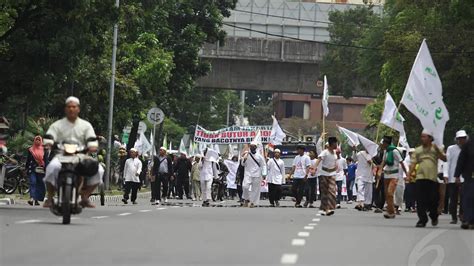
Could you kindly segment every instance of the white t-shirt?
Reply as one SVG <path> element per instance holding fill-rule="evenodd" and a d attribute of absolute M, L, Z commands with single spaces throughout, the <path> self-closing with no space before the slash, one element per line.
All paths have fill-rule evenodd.
<path fill-rule="evenodd" d="M 293 163 L 294 168 L 295 166 L 295 170 L 293 176 L 296 179 L 300 178 L 304 178 L 306 174 L 306 169 L 310 166 L 311 162 L 309 156 L 305 155 L 299 156 L 301 155 L 297 155 L 294 160 Z"/>
<path fill-rule="evenodd" d="M 392 166 L 385 164 L 384 169 L 384 178 L 392 179 L 393 178 L 399 178 L 400 173 L 399 172 L 400 166 L 400 162 L 403 160 L 401 155 L 398 149 L 394 149 L 393 152 L 394 162 Z M 386 160 L 386 158 L 388 154 L 387 150 L 384 154 L 383 159 L 384 163 Z"/>
<path fill-rule="evenodd" d="M 96 135 L 92 126 L 89 122 L 78 117 L 74 123 L 70 122 L 66 117 L 53 123 L 49 128 L 46 135 L 51 135 L 56 143 L 60 143 L 66 140 L 74 140 L 78 141 L 81 145 L 86 146 L 87 144 L 87 139 L 92 138 L 96 138 Z"/>
<path fill-rule="evenodd" d="M 270 183 L 280 185 L 285 183 L 285 168 L 284 161 L 281 159 L 270 158 L 267 163 L 268 171 L 267 178 L 267 182 Z"/>
<path fill-rule="evenodd" d="M 364 182 L 368 182 L 372 183 L 374 180 L 372 169 L 372 164 L 367 161 L 371 161 L 371 156 L 365 151 L 361 151 L 356 154 L 357 165 L 356 174 L 356 178 L 358 178 L 362 181 Z"/>
<path fill-rule="evenodd" d="M 126 160 L 124 168 L 124 174 L 123 176 L 125 181 L 140 183 L 140 179 L 139 176 L 142 170 L 142 162 L 137 158 L 130 158 Z"/>
<path fill-rule="evenodd" d="M 336 180 L 337 181 L 343 181 L 345 177 L 344 170 L 345 168 L 347 171 L 348 166 L 347 165 L 346 159 L 343 158 L 337 159 L 336 165 L 337 163 Z"/>
<path fill-rule="evenodd" d="M 334 153 L 329 152 L 329 150 L 325 149 L 318 157 L 321 161 L 322 168 L 321 169 L 320 174 L 323 176 L 334 176 L 336 175 L 336 171 L 337 165 L 336 166 L 337 156 L 334 150 Z M 334 171 L 328 171 L 323 169 L 334 169 Z"/>

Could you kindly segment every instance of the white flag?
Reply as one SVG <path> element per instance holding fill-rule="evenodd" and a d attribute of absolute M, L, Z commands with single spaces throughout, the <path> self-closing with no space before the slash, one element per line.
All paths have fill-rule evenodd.
<path fill-rule="evenodd" d="M 324 78 L 324 84 L 323 95 L 322 102 L 323 110 L 323 114 L 326 118 L 329 113 L 328 102 L 328 100 L 329 96 L 328 89 L 327 79 L 325 75 Z"/>
<path fill-rule="evenodd" d="M 407 109 L 419 119 L 423 127 L 434 133 L 434 142 L 438 145 L 443 144 L 443 138 L 445 126 L 449 118 L 449 114 L 443 101 L 442 90 L 442 85 L 439 77 L 433 62 L 427 45 L 425 40 L 423 40 L 412 68 L 410 74 L 401 102 L 405 105 Z"/>
<path fill-rule="evenodd" d="M 283 140 L 285 139 L 286 135 L 281 128 L 276 118 L 272 115 L 273 122 L 272 129 L 270 137 L 270 143 L 274 145 L 281 145 Z"/>
<path fill-rule="evenodd" d="M 155 149 L 154 140 L 153 131 L 151 131 L 150 134 L 150 143 L 152 147 L 151 150 L 151 155 L 153 156 L 157 153 L 154 153 Z"/>
<path fill-rule="evenodd" d="M 359 139 L 361 144 L 362 144 L 369 155 L 373 157 L 377 155 L 379 145 L 378 145 L 374 142 L 366 138 L 359 134 L 358 135 Z"/>
<path fill-rule="evenodd" d="M 139 138 L 136 142 L 134 146 L 135 149 L 142 155 L 146 153 L 152 149 L 152 147 L 150 143 L 147 139 L 143 132 L 141 133 L 140 134 Z"/>
<path fill-rule="evenodd" d="M 410 148 L 406 135 L 407 134 L 400 134 L 399 141 L 400 146 L 406 148 L 407 152 L 408 150 L 409 152 Z"/>
<path fill-rule="evenodd" d="M 396 131 L 400 132 L 400 136 L 405 134 L 404 125 L 403 123 L 405 120 L 401 115 L 398 110 L 396 104 L 391 95 L 390 95 L 387 91 L 385 100 L 384 109 L 380 122 L 385 125 L 396 130 Z"/>
<path fill-rule="evenodd" d="M 182 138 L 180 142 L 179 151 L 181 153 L 185 153 L 185 154 L 187 153 L 186 150 L 183 138 Z"/>
<path fill-rule="evenodd" d="M 347 136 L 348 140 L 348 143 L 352 146 L 358 146 L 360 143 L 358 136 L 358 134 L 347 129 L 342 127 L 338 126 L 339 131 L 346 136 Z"/>

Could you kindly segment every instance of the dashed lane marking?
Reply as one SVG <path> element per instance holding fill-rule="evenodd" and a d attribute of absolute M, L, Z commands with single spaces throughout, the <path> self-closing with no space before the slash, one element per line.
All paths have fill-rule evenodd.
<path fill-rule="evenodd" d="M 281 264 L 288 265 L 294 264 L 296 263 L 298 259 L 298 255 L 296 254 L 283 254 L 281 258 Z"/>
<path fill-rule="evenodd" d="M 152 210 L 139 210 L 139 212 L 145 213 L 146 212 L 150 212 Z"/>
<path fill-rule="evenodd" d="M 90 218 L 94 219 L 102 219 L 110 217 L 108 216 L 95 216 Z"/>
<path fill-rule="evenodd" d="M 156 209 L 159 210 L 164 210 L 168 208 L 161 207 Z"/>
<path fill-rule="evenodd" d="M 307 225 L 312 226 L 316 226 L 318 224 L 316 223 L 310 223 Z"/>
<path fill-rule="evenodd" d="M 304 246 L 306 244 L 306 240 L 304 239 L 293 239 L 291 243 L 292 246 Z"/>
<path fill-rule="evenodd" d="M 299 232 L 298 235 L 300 237 L 309 237 L 310 233 L 305 231 L 301 231 L 303 232 Z"/>
<path fill-rule="evenodd" d="M 122 214 L 118 214 L 118 216 L 127 216 L 133 214 L 131 213 L 120 213 Z"/>
<path fill-rule="evenodd" d="M 40 220 L 22 220 L 24 221 L 20 221 L 14 222 L 17 224 L 25 224 L 38 223 L 42 221 Z"/>
<path fill-rule="evenodd" d="M 314 226 L 304 226 L 304 229 L 307 230 L 313 230 L 314 228 Z"/>
<path fill-rule="evenodd" d="M 316 216 L 321 216 L 321 214 L 319 213 L 317 213 Z"/>
<path fill-rule="evenodd" d="M 311 220 L 314 222 L 319 222 L 320 220 L 320 218 L 315 218 Z"/>

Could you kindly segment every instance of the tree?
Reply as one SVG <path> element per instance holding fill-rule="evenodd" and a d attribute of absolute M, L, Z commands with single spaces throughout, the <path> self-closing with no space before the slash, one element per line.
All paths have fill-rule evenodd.
<path fill-rule="evenodd" d="M 384 7 L 384 17 L 378 17 L 370 14 L 370 7 L 365 7 L 366 11 L 347 11 L 330 13 L 330 20 L 335 24 L 329 28 L 331 36 L 331 42 L 337 44 L 348 44 L 365 47 L 365 49 L 351 48 L 330 47 L 324 62 L 335 62 L 335 65 L 323 65 L 323 72 L 331 77 L 337 77 L 335 82 L 342 82 L 341 88 L 346 88 L 344 83 L 348 82 L 357 85 L 353 89 L 371 88 L 379 95 L 379 100 L 365 109 L 364 115 L 370 127 L 377 127 L 383 108 L 383 96 L 387 89 L 398 103 L 401 98 L 413 63 L 422 40 L 426 38 L 435 64 L 443 85 L 444 100 L 450 113 L 450 119 L 445 132 L 445 136 L 453 136 L 456 130 L 463 128 L 470 132 L 474 131 L 474 124 L 471 118 L 474 117 L 474 109 L 470 107 L 470 99 L 474 99 L 474 92 L 471 88 L 474 81 L 474 63 L 472 59 L 474 53 L 472 49 L 474 42 L 474 36 L 471 29 L 474 25 L 474 11 L 469 1 L 422 1 L 388 0 Z M 401 112 L 406 119 L 405 126 L 409 140 L 412 145 L 417 143 L 421 129 L 420 124 L 415 117 L 402 107 Z M 346 17 L 350 21 L 364 21 L 360 30 L 346 22 Z M 359 60 L 354 61 L 341 60 L 347 56 L 348 50 Z M 350 69 L 336 67 L 345 62 L 348 64 Z M 390 132 L 382 126 L 382 131 Z"/>

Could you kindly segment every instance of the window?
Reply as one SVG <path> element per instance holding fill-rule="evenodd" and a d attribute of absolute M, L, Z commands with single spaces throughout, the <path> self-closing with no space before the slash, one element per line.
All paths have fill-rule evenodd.
<path fill-rule="evenodd" d="M 285 101 L 284 105 L 285 107 L 285 118 L 297 117 L 305 119 L 309 119 L 310 113 L 309 103 L 297 101 Z"/>
<path fill-rule="evenodd" d="M 328 109 L 329 107 L 329 114 L 327 118 L 327 120 L 332 121 L 343 121 L 343 115 L 344 105 L 342 104 L 333 103 L 329 103 Z"/>

